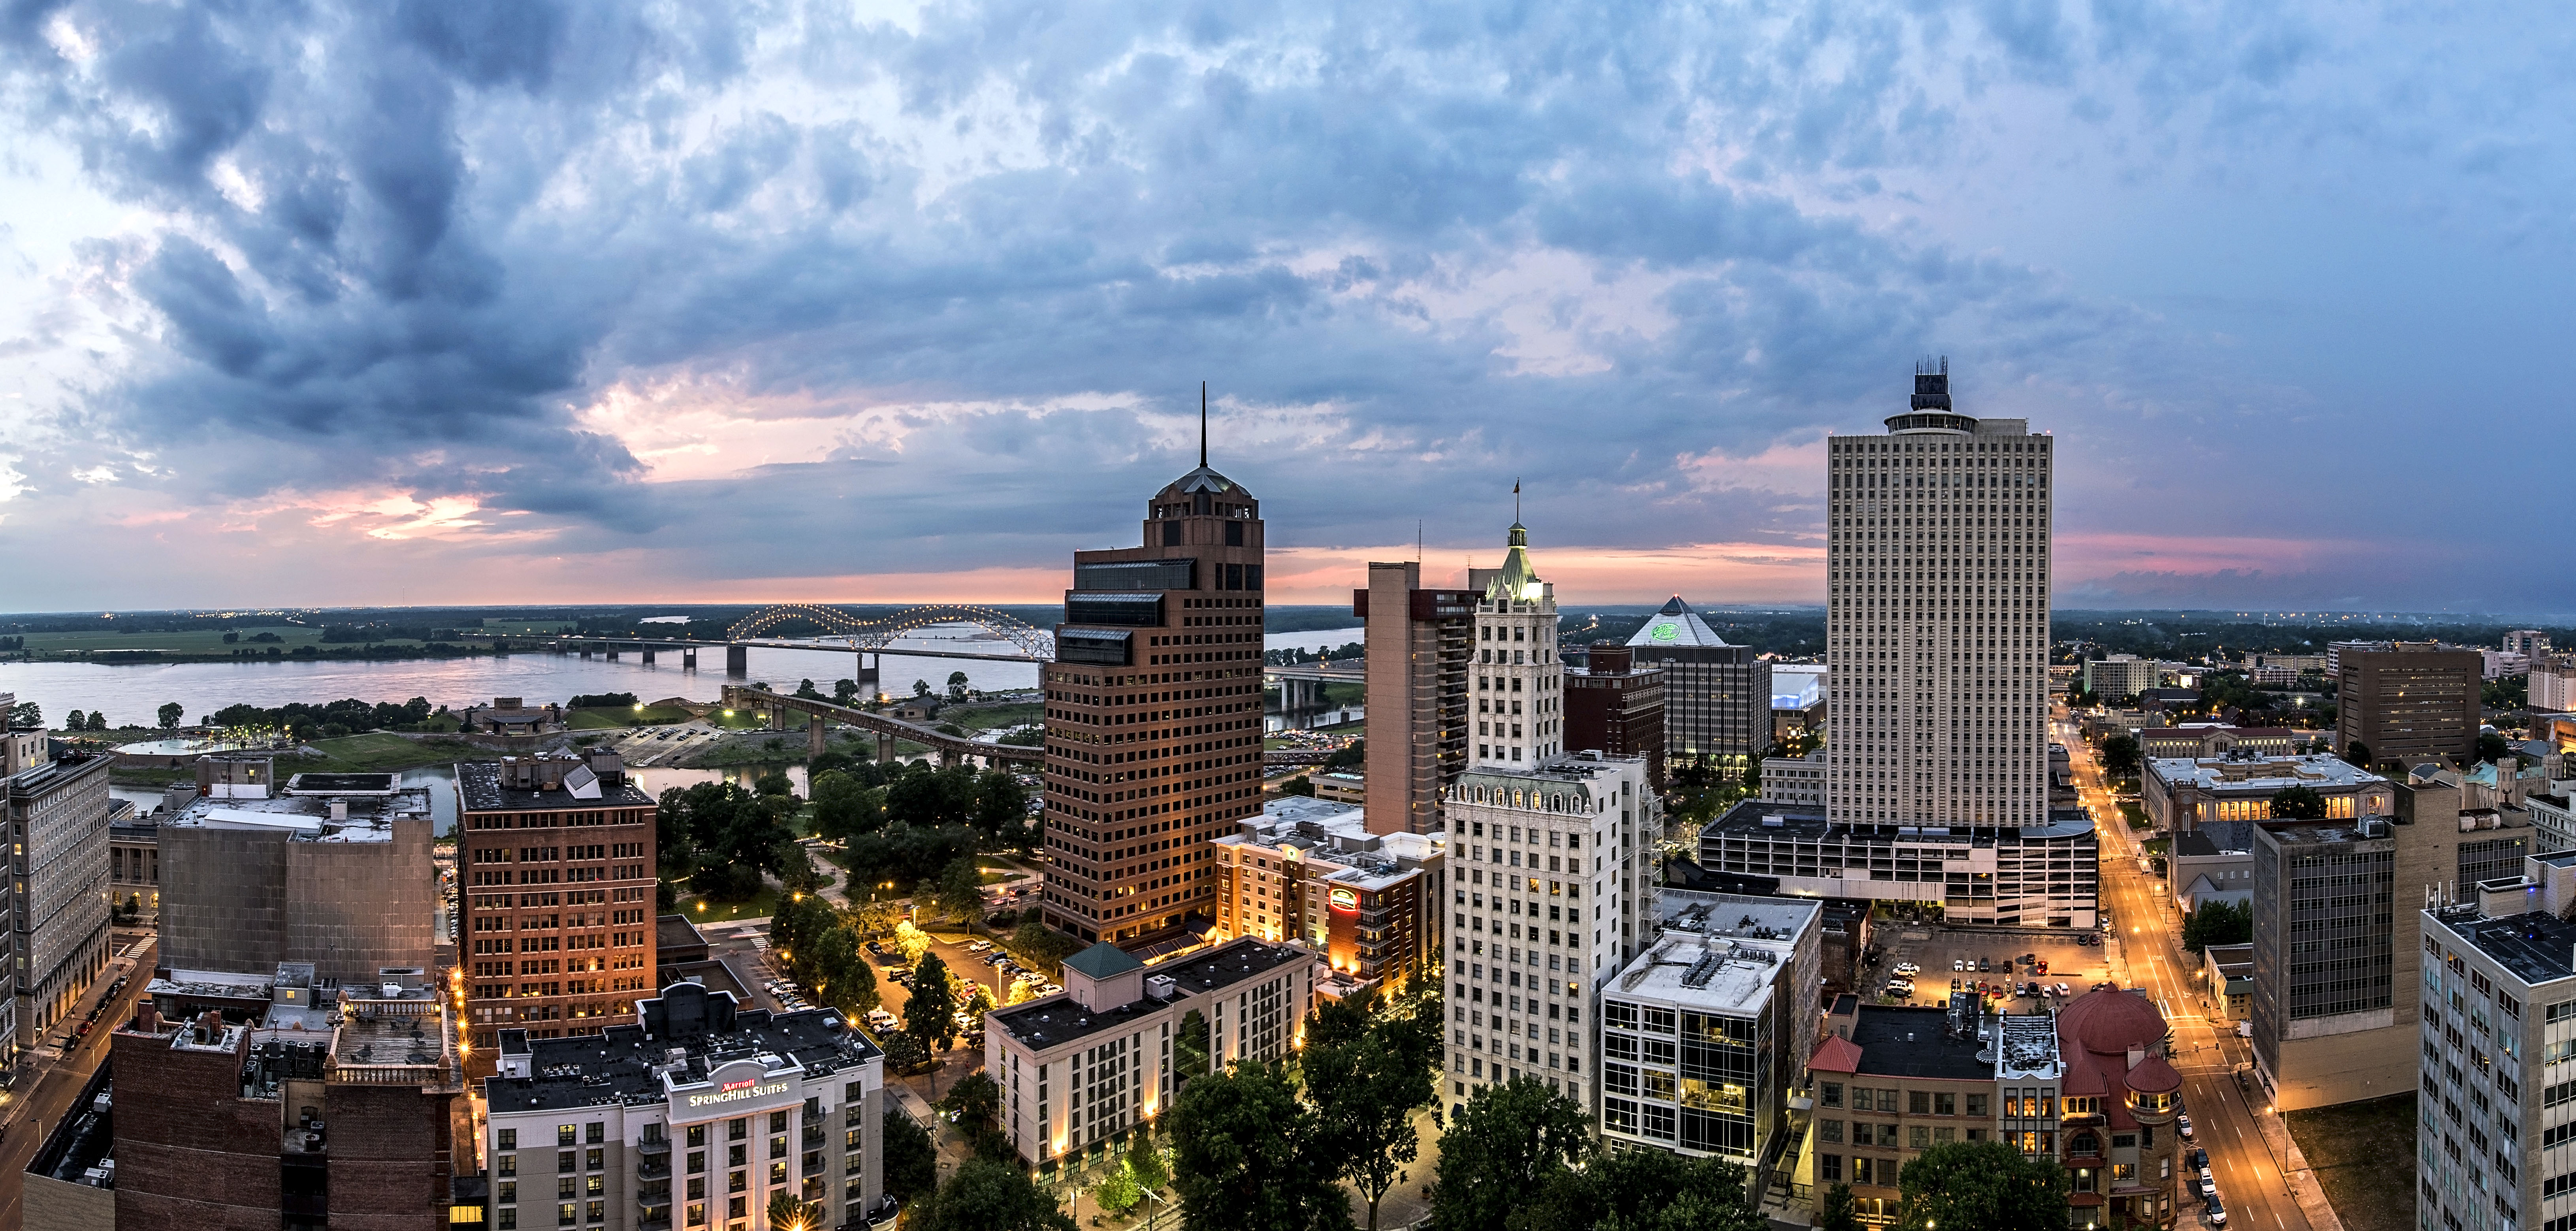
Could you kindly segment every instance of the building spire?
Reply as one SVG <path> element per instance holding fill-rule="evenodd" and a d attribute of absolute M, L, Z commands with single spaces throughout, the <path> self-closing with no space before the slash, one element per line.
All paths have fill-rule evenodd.
<path fill-rule="evenodd" d="M 1515 525 L 1521 521 L 1521 493 L 1522 489 L 1520 480 L 1516 477 L 1513 493 L 1515 497 Z"/>
<path fill-rule="evenodd" d="M 1203 469 L 1208 464 L 1207 447 L 1208 423 L 1208 382 L 1202 381 L 1202 404 L 1200 454 L 1200 465 Z"/>

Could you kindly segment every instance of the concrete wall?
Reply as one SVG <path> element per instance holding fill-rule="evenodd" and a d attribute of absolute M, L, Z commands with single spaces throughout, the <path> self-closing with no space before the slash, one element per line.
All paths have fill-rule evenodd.
<path fill-rule="evenodd" d="M 115 1231 L 115 1191 L 29 1173 L 24 1178 L 21 1225 L 27 1231 Z"/>
<path fill-rule="evenodd" d="M 294 842 L 277 833 L 164 826 L 160 835 L 163 874 L 160 964 L 176 968 L 262 972 L 282 961 L 312 961 L 318 976 L 349 982 L 370 981 L 380 967 L 432 965 L 437 888 L 430 855 L 430 821 L 397 821 L 391 842 Z"/>

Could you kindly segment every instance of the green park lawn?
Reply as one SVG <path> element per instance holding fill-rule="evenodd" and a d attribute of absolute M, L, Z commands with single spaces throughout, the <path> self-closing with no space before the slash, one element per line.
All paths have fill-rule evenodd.
<path fill-rule="evenodd" d="M 779 890 L 765 886 L 749 899 L 731 902 L 685 896 L 679 901 L 678 911 L 692 922 L 700 924 L 769 917 L 773 915 L 779 900 Z"/>
<path fill-rule="evenodd" d="M 483 754 L 461 741 L 438 739 L 415 740 L 388 733 L 372 733 L 311 742 L 311 746 L 327 754 L 322 760 L 281 755 L 279 768 L 284 772 L 391 772 L 470 759 Z"/>

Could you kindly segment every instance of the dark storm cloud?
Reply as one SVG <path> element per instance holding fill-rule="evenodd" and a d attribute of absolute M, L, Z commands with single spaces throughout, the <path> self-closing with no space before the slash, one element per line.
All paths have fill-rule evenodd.
<path fill-rule="evenodd" d="M 1494 490 L 1530 475 L 1566 542 L 1801 541 L 1817 524 L 1808 486 L 1718 481 L 1684 457 L 1750 457 L 1885 414 L 1918 353 L 1951 350 L 1991 412 L 2048 415 L 2042 426 L 2124 430 L 2151 375 L 2183 355 L 2208 374 L 2157 385 L 2171 421 L 2240 423 L 2220 329 L 2186 324 L 1945 228 L 2073 152 L 1999 153 L 2004 124 L 2069 122 L 2101 148 L 2100 180 L 2158 173 L 2177 145 L 2369 144 L 2356 96 L 2316 86 L 2320 65 L 2355 58 L 2294 14 L 1989 0 L 1951 14 L 1894 5 L 937 4 L 903 27 L 812 7 L 493 3 L 162 5 L 107 0 L 21 14 L 4 29 L 22 120 L 75 144 L 97 186 L 170 221 L 96 261 L 153 325 L 98 381 L 89 412 L 181 461 L 170 488 L 209 502 L 334 480 L 431 496 L 465 492 L 580 551 L 653 543 L 703 577 L 1049 563 L 1072 543 L 1125 535 L 1137 501 L 1185 461 L 1166 430 L 1206 376 L 1245 414 L 1303 415 L 1227 465 L 1271 499 L 1280 543 L 1389 542 L 1426 514 L 1476 543 Z M 979 406 L 901 421 L 902 444 L 722 479 L 653 483 L 624 440 L 589 429 L 577 411 L 617 386 L 711 373 L 742 397 L 807 404 L 817 417 L 911 403 Z M 792 508 L 860 533 L 780 543 L 771 528 Z M 2487 169 L 2532 156 L 2489 144 L 2454 160 Z M 1967 165 L 1978 190 L 1937 199 Z M 1112 409 L 1038 408 L 1098 394 Z"/>

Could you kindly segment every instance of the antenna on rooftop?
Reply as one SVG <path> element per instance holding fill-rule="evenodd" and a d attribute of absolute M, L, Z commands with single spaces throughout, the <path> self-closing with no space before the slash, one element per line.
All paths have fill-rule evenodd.
<path fill-rule="evenodd" d="M 1207 443 L 1208 429 L 1208 382 L 1202 381 L 1202 404 L 1200 454 L 1200 465 L 1203 469 L 1208 463 Z"/>
<path fill-rule="evenodd" d="M 1515 523 L 1519 523 L 1521 519 L 1522 508 L 1521 501 L 1522 486 L 1520 480 L 1516 478 L 1513 493 L 1515 497 Z"/>

